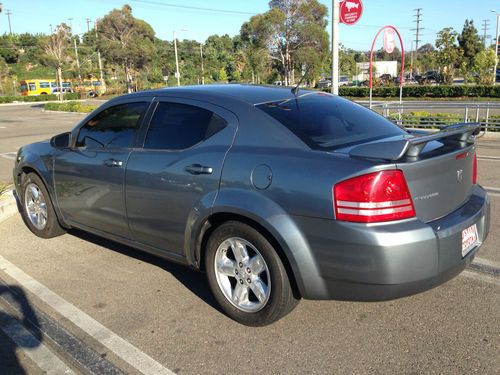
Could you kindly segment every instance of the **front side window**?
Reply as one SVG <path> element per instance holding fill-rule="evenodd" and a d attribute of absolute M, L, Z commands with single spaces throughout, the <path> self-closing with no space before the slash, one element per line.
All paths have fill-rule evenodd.
<path fill-rule="evenodd" d="M 33 83 L 29 83 L 29 91 L 36 91 L 36 85 Z"/>
<path fill-rule="evenodd" d="M 118 105 L 106 109 L 98 114 L 90 120 L 80 129 L 76 145 L 78 147 L 85 147 L 91 149 L 102 149 L 125 148 L 132 147 L 135 135 L 140 123 L 141 118 L 147 107 L 148 103 L 144 102 L 137 102 Z"/>
<path fill-rule="evenodd" d="M 150 124 L 145 143 L 144 148 L 149 149 L 172 150 L 180 150 L 189 148 L 212 136 L 226 126 L 226 121 L 216 114 L 208 110 L 198 107 L 184 104 L 164 102 L 160 102 L 157 107 Z"/>
<path fill-rule="evenodd" d="M 50 86 L 49 82 L 39 82 L 39 87 L 42 88 L 50 88 Z"/>

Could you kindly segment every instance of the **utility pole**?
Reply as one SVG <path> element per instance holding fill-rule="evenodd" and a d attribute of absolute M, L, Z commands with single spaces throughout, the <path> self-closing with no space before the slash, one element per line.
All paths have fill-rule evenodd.
<path fill-rule="evenodd" d="M 339 0 L 332 0 L 332 78 L 331 91 L 333 95 L 338 95 L 339 89 L 339 20 L 340 16 L 339 5 Z"/>
<path fill-rule="evenodd" d="M 489 28 L 489 21 L 488 19 L 484 19 L 483 22 L 482 31 L 483 29 L 483 43 L 485 48 L 486 48 L 487 40 L 487 31 Z"/>
<path fill-rule="evenodd" d="M 500 20 L 500 13 L 497 13 L 494 9 L 490 11 L 496 14 L 496 28 L 495 49 L 495 63 L 493 73 L 493 84 L 497 83 L 496 82 L 496 75 L 498 64 L 499 59 L 498 55 L 499 51 L 498 45 L 499 47 L 499 30 L 500 24 L 499 26 Z"/>
<path fill-rule="evenodd" d="M 175 31 L 174 29 L 173 33 L 174 49 L 175 53 L 176 67 L 176 75 L 175 73 L 177 80 L 177 86 L 180 86 L 180 76 L 179 69 L 178 56 L 176 40 Z"/>
<path fill-rule="evenodd" d="M 411 31 L 415 31 L 415 67 L 417 67 L 416 71 L 418 72 L 418 52 L 419 42 L 422 41 L 418 38 L 421 36 L 420 31 L 424 29 L 420 27 L 421 18 L 422 14 L 421 15 L 422 8 L 416 8 L 418 9 L 414 9 L 415 14 L 414 15 L 415 19 L 416 20 L 412 21 L 416 23 L 416 27 L 415 29 L 411 29 Z"/>
<path fill-rule="evenodd" d="M 86 18 L 87 27 L 87 31 L 89 34 L 90 30 L 90 22 L 91 22 L 90 18 Z"/>
<path fill-rule="evenodd" d="M 51 24 L 49 24 L 50 28 L 50 33 L 52 36 L 53 32 L 53 25 Z"/>
<path fill-rule="evenodd" d="M 69 26 L 71 33 L 73 32 L 72 27 L 72 22 L 73 18 L 68 18 Z"/>
<path fill-rule="evenodd" d="M 8 18 L 9 29 L 9 33 L 12 34 L 11 20 L 10 17 L 12 14 L 12 13 L 8 8 L 6 11 L 6 14 Z"/>
<path fill-rule="evenodd" d="M 81 76 L 81 72 L 79 58 L 77 46 L 76 42 L 76 38 L 73 38 L 74 46 L 75 53 L 77 66 L 78 70 L 78 74 L 79 82 L 81 82 L 82 81 Z M 62 91 L 62 88 L 61 89 Z"/>
<path fill-rule="evenodd" d="M 200 42 L 200 48 L 201 66 L 201 84 L 203 85 L 205 84 L 204 77 L 204 72 L 203 55 L 202 45 Z"/>

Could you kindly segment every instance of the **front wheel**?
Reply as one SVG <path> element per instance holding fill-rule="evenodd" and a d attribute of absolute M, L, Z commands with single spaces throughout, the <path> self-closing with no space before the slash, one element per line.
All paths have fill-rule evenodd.
<path fill-rule="evenodd" d="M 43 182 L 37 174 L 33 173 L 26 174 L 22 181 L 22 214 L 24 221 L 30 230 L 36 235 L 43 238 L 51 238 L 63 234 L 65 231 L 60 225 L 58 221 L 47 190 Z"/>
<path fill-rule="evenodd" d="M 215 297 L 225 312 L 233 319 L 243 324 L 251 326 L 263 326 L 278 320 L 290 312 L 297 305 L 298 301 L 294 296 L 286 270 L 275 249 L 263 235 L 253 228 L 240 222 L 232 221 L 226 223 L 215 229 L 208 241 L 205 261 L 208 281 L 212 291 Z"/>

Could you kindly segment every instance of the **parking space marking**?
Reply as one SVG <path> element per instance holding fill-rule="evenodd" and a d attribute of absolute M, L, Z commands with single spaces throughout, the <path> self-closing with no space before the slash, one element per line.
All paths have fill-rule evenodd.
<path fill-rule="evenodd" d="M 500 263 L 496 262 L 476 256 L 474 259 L 474 263 L 477 263 L 481 265 L 484 265 L 495 268 L 500 269 Z"/>
<path fill-rule="evenodd" d="M 477 159 L 480 160 L 482 159 L 487 160 L 500 160 L 500 157 L 492 156 L 487 156 L 477 155 Z"/>
<path fill-rule="evenodd" d="M 0 322 L 0 328 L 37 366 L 46 374 L 52 375 L 69 374 L 75 374 L 73 371 L 31 333 L 21 324 L 14 318 L 10 316 L 0 308 L 0 313 L 4 313 L 5 317 Z"/>
<path fill-rule="evenodd" d="M 16 156 L 17 153 L 15 152 L 9 152 L 7 153 L 0 153 L 0 157 L 1 157 L 11 160 L 15 160 Z"/>
<path fill-rule="evenodd" d="M 500 286 L 500 280 L 497 278 L 480 273 L 468 270 L 464 270 L 460 275 L 466 277 L 495 285 Z"/>
<path fill-rule="evenodd" d="M 16 280 L 21 286 L 32 293 L 60 314 L 110 350 L 143 374 L 173 375 L 174 373 L 128 342 L 61 297 L 42 284 L 37 281 L 13 264 L 0 255 L 0 269 L 12 278 Z"/>

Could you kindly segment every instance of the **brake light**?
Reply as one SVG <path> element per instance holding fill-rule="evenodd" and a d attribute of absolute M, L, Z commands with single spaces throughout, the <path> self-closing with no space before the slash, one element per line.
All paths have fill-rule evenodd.
<path fill-rule="evenodd" d="M 472 184 L 477 184 L 477 161 L 476 152 L 474 152 L 473 161 L 472 179 Z"/>
<path fill-rule="evenodd" d="M 336 184 L 333 189 L 334 209 L 337 220 L 356 222 L 368 223 L 398 220 L 414 217 L 415 212 L 411 196 L 402 171 L 400 170 L 386 170 L 367 174 L 349 179 Z"/>

